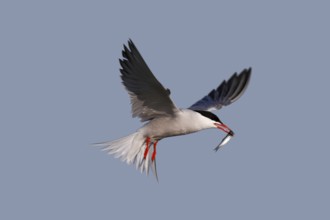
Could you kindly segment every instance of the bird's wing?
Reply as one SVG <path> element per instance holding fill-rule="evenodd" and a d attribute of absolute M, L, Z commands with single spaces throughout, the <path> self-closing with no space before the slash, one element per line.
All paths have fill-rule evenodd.
<path fill-rule="evenodd" d="M 164 88 L 162 84 L 158 81 L 149 68 L 134 44 L 131 39 L 128 42 L 128 49 L 124 44 L 124 48 L 122 52 L 123 59 L 119 59 L 121 67 L 120 71 L 123 83 L 127 90 L 130 96 L 132 107 L 132 113 L 133 117 L 137 116 L 141 118 L 141 121 L 145 121 L 150 120 L 156 117 L 166 115 L 170 115 L 178 110 L 170 98 L 170 90 Z"/>
<path fill-rule="evenodd" d="M 247 69 L 244 69 L 240 74 L 234 73 L 228 81 L 224 80 L 218 87 L 217 89 L 213 89 L 210 93 L 192 105 L 189 109 L 196 110 L 202 110 L 206 111 L 219 110 L 222 106 L 226 106 L 234 102 L 241 97 L 248 85 L 250 79 L 251 73 L 251 68 Z"/>

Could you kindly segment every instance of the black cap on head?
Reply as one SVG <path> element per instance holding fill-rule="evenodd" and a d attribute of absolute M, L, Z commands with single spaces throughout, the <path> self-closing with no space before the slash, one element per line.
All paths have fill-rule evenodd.
<path fill-rule="evenodd" d="M 194 110 L 194 111 L 199 113 L 204 116 L 214 121 L 218 122 L 222 124 L 222 123 L 218 117 L 214 114 L 208 111 L 196 110 Z"/>

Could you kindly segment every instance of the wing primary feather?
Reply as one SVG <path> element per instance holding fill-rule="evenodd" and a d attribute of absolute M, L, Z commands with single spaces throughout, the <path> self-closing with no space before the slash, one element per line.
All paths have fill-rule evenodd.
<path fill-rule="evenodd" d="M 229 90 L 227 96 L 228 97 L 232 95 L 236 89 L 238 84 L 238 78 L 236 73 L 228 80 Z"/>
<path fill-rule="evenodd" d="M 202 110 L 207 111 L 219 109 L 223 106 L 226 106 L 236 101 L 243 94 L 249 83 L 250 78 L 251 74 L 251 68 L 243 69 L 238 75 L 236 72 L 230 77 L 228 81 L 224 80 L 217 88 L 212 90 L 205 96 L 190 107 L 189 108 L 193 110 Z"/>
<path fill-rule="evenodd" d="M 208 95 L 210 98 L 214 100 L 215 98 L 215 94 L 216 90 L 214 88 Z"/>
<path fill-rule="evenodd" d="M 132 106 L 132 116 L 135 117 L 137 116 L 140 117 L 141 121 L 147 121 L 160 116 L 169 115 L 173 114 L 178 110 L 172 101 L 169 96 L 169 90 L 165 89 L 162 84 L 158 81 L 149 68 L 138 50 L 131 39 L 129 39 L 128 44 L 123 46 L 122 55 L 123 59 L 119 59 L 121 76 L 122 82 L 129 94 Z"/>
<path fill-rule="evenodd" d="M 239 99 L 243 94 L 247 87 L 248 86 L 251 74 L 251 68 L 247 69 L 244 69 L 240 75 L 240 79 L 239 80 L 240 84 L 238 85 L 235 93 L 230 97 L 231 103 L 232 103 Z"/>

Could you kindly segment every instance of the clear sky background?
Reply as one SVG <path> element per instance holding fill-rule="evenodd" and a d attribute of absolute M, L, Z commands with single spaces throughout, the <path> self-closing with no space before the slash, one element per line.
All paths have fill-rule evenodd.
<path fill-rule="evenodd" d="M 1 1 L 0 6 L 0 203 L 0 219 L 330 219 L 329 133 L 330 29 L 330 4 L 324 1 L 202 1 L 198 3 L 189 1 Z M 249 87 L 239 101 L 215 113 L 236 132 L 236 136 L 219 153 L 212 150 L 225 135 L 217 130 L 207 130 L 190 135 L 164 139 L 159 143 L 157 159 L 160 183 L 152 176 L 147 176 L 91 146 L 91 143 L 116 139 L 131 133 L 141 126 L 140 120 L 131 118 L 129 98 L 120 81 L 118 60 L 121 56 L 122 46 L 129 38 L 133 40 L 153 72 L 163 85 L 171 89 L 173 101 L 180 107 L 188 107 L 234 73 L 251 66 L 254 71 Z"/>

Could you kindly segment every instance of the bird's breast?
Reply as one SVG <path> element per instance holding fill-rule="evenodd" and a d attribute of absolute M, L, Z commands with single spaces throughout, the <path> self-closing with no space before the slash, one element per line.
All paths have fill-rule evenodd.
<path fill-rule="evenodd" d="M 198 116 L 193 113 L 189 114 L 185 113 L 187 114 L 180 114 L 173 116 L 155 118 L 143 126 L 141 129 L 143 129 L 143 133 L 147 136 L 152 137 L 156 139 L 161 139 L 167 137 L 182 135 L 183 135 L 199 131 L 206 128 L 201 125 Z"/>

